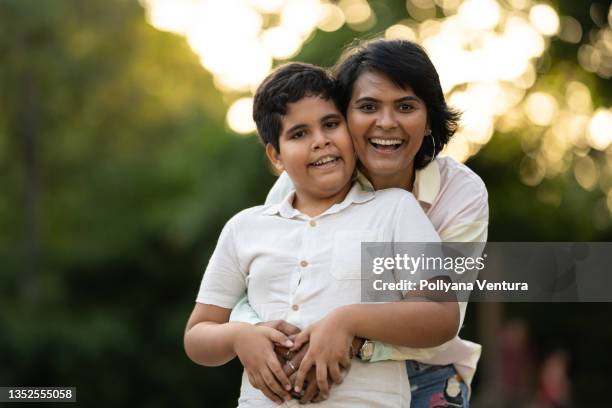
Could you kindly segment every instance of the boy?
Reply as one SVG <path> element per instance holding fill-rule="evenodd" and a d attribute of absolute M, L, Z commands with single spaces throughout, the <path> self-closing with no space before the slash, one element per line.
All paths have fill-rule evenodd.
<path fill-rule="evenodd" d="M 272 328 L 228 321 L 231 309 L 247 289 L 249 303 L 263 320 L 283 319 L 294 324 L 310 334 L 311 347 L 317 340 L 317 334 L 331 327 L 347 335 L 337 349 L 346 351 L 339 358 L 316 361 L 318 379 L 328 374 L 338 385 L 330 395 L 325 388 L 323 406 L 372 407 L 409 407 L 409 386 L 404 364 L 395 360 L 366 364 L 356 361 L 343 380 L 339 371 L 351 364 L 348 351 L 354 335 L 400 345 L 413 343 L 418 334 L 407 328 L 412 319 L 421 317 L 414 311 L 429 306 L 425 303 L 419 308 L 413 303 L 360 304 L 360 242 L 438 242 L 439 238 L 411 193 L 396 188 L 369 193 L 351 182 L 355 164 L 355 155 L 345 122 L 336 104 L 336 84 L 322 68 L 295 63 L 281 67 L 267 78 L 257 90 L 254 106 L 254 118 L 269 159 L 278 170 L 286 170 L 296 187 L 281 204 L 253 207 L 234 216 L 225 226 L 205 273 L 194 310 L 188 322 L 185 334 L 185 350 L 195 363 L 211 366 L 223 364 L 237 355 L 245 367 L 239 406 L 275 406 L 269 398 L 280 404 L 280 396 L 289 401 L 291 384 L 281 369 L 273 349 L 274 343 L 292 347 L 292 341 Z M 456 327 L 449 331 L 449 338 L 455 335 Z M 290 401 L 287 406 L 297 405 L 297 401 Z"/>

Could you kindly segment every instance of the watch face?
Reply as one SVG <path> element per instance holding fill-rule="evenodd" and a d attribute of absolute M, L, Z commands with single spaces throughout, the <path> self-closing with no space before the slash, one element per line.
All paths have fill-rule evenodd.
<path fill-rule="evenodd" d="M 361 349 L 361 353 L 362 359 L 367 360 L 368 360 L 372 357 L 374 349 L 374 343 L 369 341 L 366 341 L 363 345 Z"/>

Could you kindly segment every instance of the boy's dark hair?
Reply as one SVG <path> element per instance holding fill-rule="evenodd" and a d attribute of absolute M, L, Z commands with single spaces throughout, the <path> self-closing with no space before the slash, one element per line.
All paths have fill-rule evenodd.
<path fill-rule="evenodd" d="M 443 94 L 437 71 L 422 47 L 415 43 L 403 40 L 378 40 L 362 41 L 349 45 L 344 51 L 333 70 L 341 90 L 339 101 L 340 110 L 346 115 L 349 101 L 352 95 L 354 84 L 363 73 L 370 72 L 380 73 L 389 78 L 394 84 L 403 89 L 410 87 L 414 92 L 426 105 L 429 124 L 433 137 L 426 137 L 415 157 L 414 163 L 415 169 L 420 169 L 426 166 L 443 148 L 457 129 L 460 116 L 460 112 L 448 107 Z"/>
<path fill-rule="evenodd" d="M 259 136 L 263 144 L 270 144 L 279 152 L 279 139 L 282 128 L 282 118 L 287 112 L 287 105 L 308 96 L 318 96 L 325 100 L 332 100 L 337 107 L 338 89 L 336 81 L 326 69 L 305 63 L 289 63 L 278 68 L 266 78 L 259 86 L 254 96 L 253 113 L 253 118 L 256 124 Z"/>

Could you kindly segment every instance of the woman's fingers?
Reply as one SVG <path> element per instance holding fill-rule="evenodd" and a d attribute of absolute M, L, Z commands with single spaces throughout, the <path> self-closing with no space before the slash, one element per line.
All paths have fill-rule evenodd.
<path fill-rule="evenodd" d="M 303 345 L 309 341 L 310 334 L 310 330 L 308 328 L 296 335 L 294 339 L 293 340 L 293 346 L 291 349 L 292 351 L 296 351 L 300 349 Z"/>
<path fill-rule="evenodd" d="M 301 364 L 308 350 L 308 342 L 284 365 L 283 369 L 285 373 L 289 376 L 296 372 L 298 368 Z"/>
<path fill-rule="evenodd" d="M 301 330 L 296 326 L 289 323 L 283 320 L 281 320 L 276 328 L 276 329 L 280 331 L 286 335 L 289 336 L 298 334 Z"/>
<path fill-rule="evenodd" d="M 270 327 L 279 331 L 283 333 L 288 336 L 296 334 L 300 332 L 299 328 L 283 320 L 272 320 L 274 321 L 261 322 L 256 325 Z"/>

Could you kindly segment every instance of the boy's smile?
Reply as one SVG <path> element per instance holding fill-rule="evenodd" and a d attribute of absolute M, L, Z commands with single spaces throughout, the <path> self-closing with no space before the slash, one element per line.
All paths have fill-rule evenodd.
<path fill-rule="evenodd" d="M 279 153 L 270 144 L 266 148 L 267 155 L 277 168 L 286 170 L 296 187 L 298 200 L 328 200 L 338 196 L 340 202 L 350 187 L 350 182 L 355 166 L 355 156 L 351 139 L 344 119 L 332 100 L 325 100 L 317 96 L 308 96 L 287 105 L 287 111 L 282 120 L 282 127 L 279 139 Z"/>

